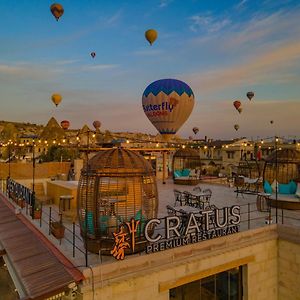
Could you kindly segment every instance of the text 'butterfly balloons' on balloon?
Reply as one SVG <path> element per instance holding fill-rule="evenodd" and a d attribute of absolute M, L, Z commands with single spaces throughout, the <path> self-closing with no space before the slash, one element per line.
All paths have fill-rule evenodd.
<path fill-rule="evenodd" d="M 142 103 L 144 112 L 150 121 L 164 138 L 167 140 L 176 134 L 176 133 L 189 117 L 193 109 L 195 100 L 194 99 L 194 95 L 192 89 L 187 84 L 182 81 L 174 79 L 161 79 L 150 84 L 145 90 L 142 97 Z"/>

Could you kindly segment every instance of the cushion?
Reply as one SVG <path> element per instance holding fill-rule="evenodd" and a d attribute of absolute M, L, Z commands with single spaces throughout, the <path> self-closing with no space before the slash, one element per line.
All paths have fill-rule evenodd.
<path fill-rule="evenodd" d="M 87 213 L 87 220 L 88 234 L 92 234 L 93 235 L 95 234 L 94 225 L 93 216 L 93 212 L 89 211 Z M 86 219 L 84 219 L 82 225 L 83 230 L 85 231 Z"/>
<path fill-rule="evenodd" d="M 277 193 L 278 191 L 278 183 L 275 178 L 271 185 L 272 189 L 272 190 L 275 194 L 276 190 L 277 187 Z"/>
<path fill-rule="evenodd" d="M 297 185 L 295 181 L 291 180 L 289 183 L 290 192 L 291 194 L 295 194 L 297 190 Z"/>
<path fill-rule="evenodd" d="M 184 176 L 189 176 L 190 172 L 190 170 L 188 169 L 183 169 L 181 173 L 183 177 Z"/>
<path fill-rule="evenodd" d="M 269 182 L 267 181 L 265 181 L 264 184 L 264 192 L 270 194 L 272 194 L 272 188 Z"/>
<path fill-rule="evenodd" d="M 180 170 L 175 170 L 174 173 L 175 178 L 181 177 L 182 175 Z"/>
<path fill-rule="evenodd" d="M 100 229 L 101 234 L 106 234 L 107 232 L 107 231 L 109 216 L 105 215 L 104 215 L 99 217 Z"/>
<path fill-rule="evenodd" d="M 279 182 L 279 187 L 278 192 L 281 194 L 290 194 L 290 188 L 289 184 L 280 184 Z"/>

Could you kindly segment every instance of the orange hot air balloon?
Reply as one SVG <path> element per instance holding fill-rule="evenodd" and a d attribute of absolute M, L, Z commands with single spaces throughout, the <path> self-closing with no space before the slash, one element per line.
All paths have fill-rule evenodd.
<path fill-rule="evenodd" d="M 95 58 L 96 54 L 95 52 L 91 52 L 92 59 L 93 58 Z"/>
<path fill-rule="evenodd" d="M 243 109 L 241 108 L 243 107 L 240 107 L 237 109 L 239 113 L 241 113 Z"/>
<path fill-rule="evenodd" d="M 52 102 L 57 106 L 59 105 L 59 104 L 62 100 L 62 96 L 59 94 L 53 94 L 51 97 Z"/>
<path fill-rule="evenodd" d="M 251 91 L 247 93 L 247 98 L 251 101 L 254 96 L 254 92 Z"/>
<path fill-rule="evenodd" d="M 93 125 L 96 130 L 100 128 L 101 126 L 101 122 L 97 120 L 96 119 L 93 123 Z"/>
<path fill-rule="evenodd" d="M 233 102 L 234 107 L 238 110 L 241 105 L 241 102 L 238 100 L 237 100 Z"/>
<path fill-rule="evenodd" d="M 61 101 L 62 99 L 62 96 L 59 94 L 53 94 L 51 97 L 52 102 L 55 104 L 56 107 Z"/>
<path fill-rule="evenodd" d="M 67 120 L 63 120 L 62 122 L 61 120 L 61 127 L 65 130 L 67 130 L 69 128 L 70 124 L 71 123 Z"/>
<path fill-rule="evenodd" d="M 58 21 L 61 16 L 63 15 L 64 11 L 64 9 L 62 5 L 57 3 L 53 3 L 55 4 L 52 4 L 50 8 L 51 12 L 56 19 Z"/>
<path fill-rule="evenodd" d="M 152 29 L 150 29 L 145 32 L 145 37 L 150 44 L 151 46 L 157 38 L 158 35 L 156 30 Z"/>

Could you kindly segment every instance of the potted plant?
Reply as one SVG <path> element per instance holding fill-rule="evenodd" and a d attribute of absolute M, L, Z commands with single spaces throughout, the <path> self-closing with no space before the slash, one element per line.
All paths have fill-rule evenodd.
<path fill-rule="evenodd" d="M 62 223 L 62 217 L 60 213 L 60 220 L 58 221 L 51 221 L 50 225 L 51 233 L 58 239 L 60 239 L 64 237 L 65 226 Z"/>
<path fill-rule="evenodd" d="M 31 214 L 33 219 L 41 219 L 42 211 L 40 206 L 35 206 L 34 211 L 33 209 L 31 206 L 30 210 L 30 214 Z M 32 209 L 33 210 L 33 214 L 32 211 Z"/>

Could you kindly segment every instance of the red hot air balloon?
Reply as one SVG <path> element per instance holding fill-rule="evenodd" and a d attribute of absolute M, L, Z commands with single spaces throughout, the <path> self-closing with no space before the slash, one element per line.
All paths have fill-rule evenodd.
<path fill-rule="evenodd" d="M 62 122 L 61 120 L 61 127 L 65 130 L 67 130 L 69 128 L 70 124 L 71 123 L 67 120 L 63 120 Z"/>
<path fill-rule="evenodd" d="M 247 98 L 251 101 L 254 96 L 254 92 L 250 91 L 251 92 L 247 92 Z"/>
<path fill-rule="evenodd" d="M 101 126 L 101 122 L 97 120 L 96 119 L 93 123 L 93 125 L 96 130 L 100 128 Z"/>
<path fill-rule="evenodd" d="M 96 54 L 95 52 L 91 52 L 91 57 L 94 58 L 95 58 Z"/>
<path fill-rule="evenodd" d="M 233 104 L 237 111 L 240 107 L 241 105 L 241 102 L 238 100 L 237 100 L 233 102 Z"/>

